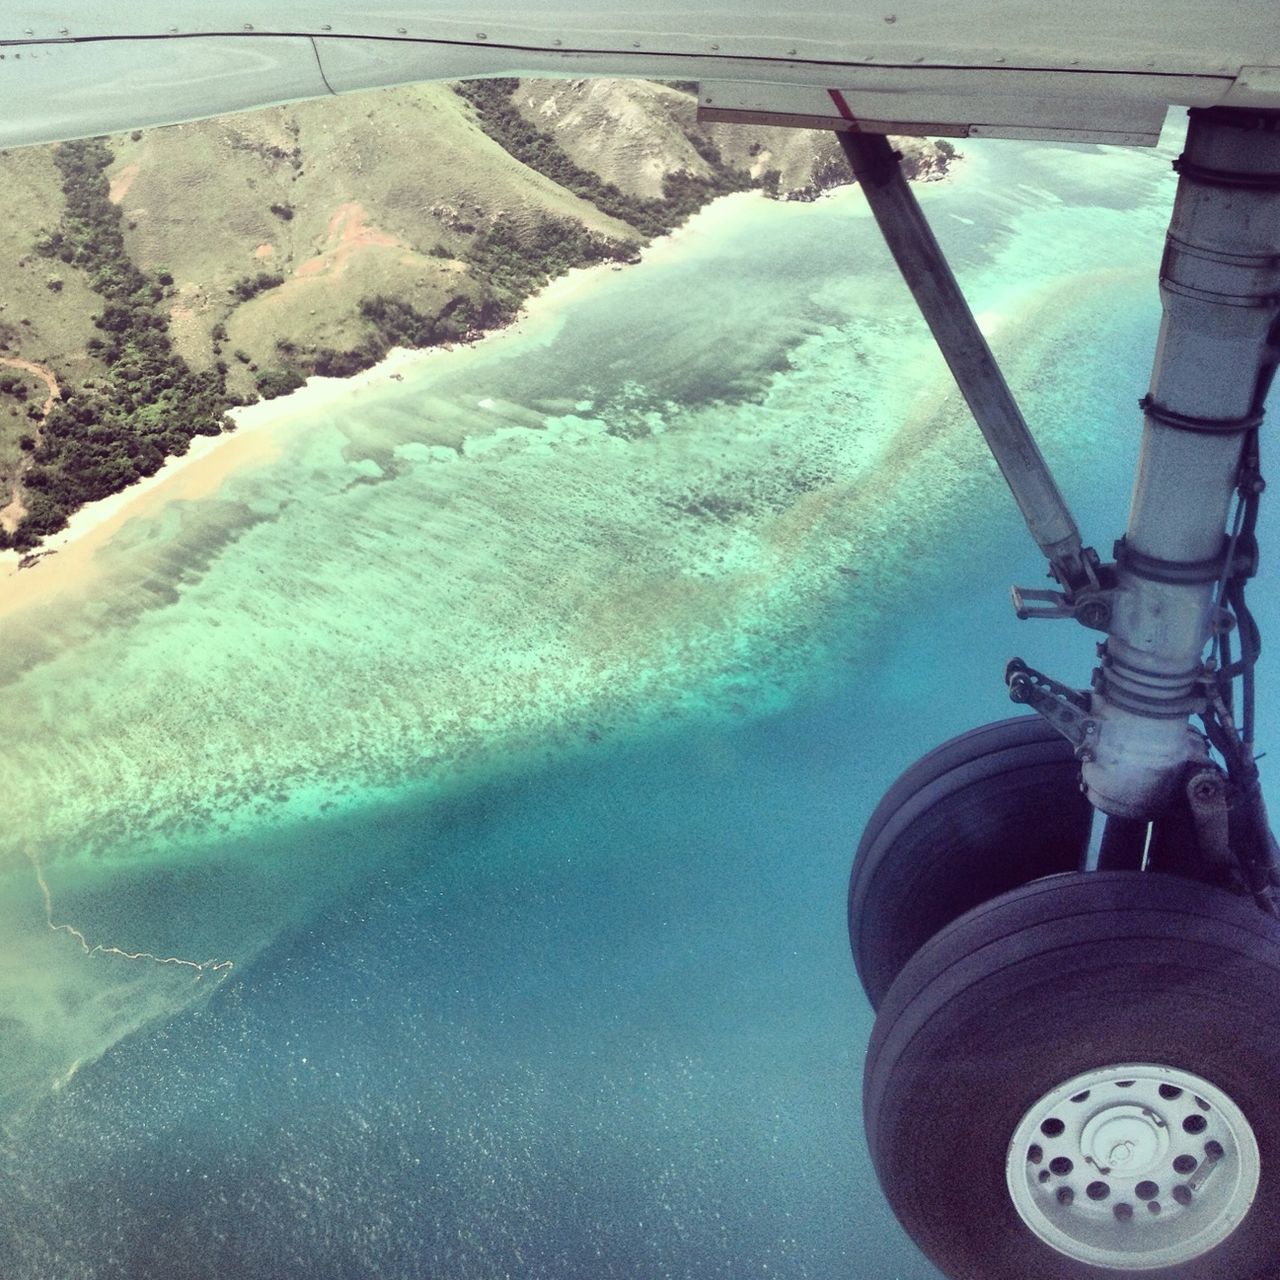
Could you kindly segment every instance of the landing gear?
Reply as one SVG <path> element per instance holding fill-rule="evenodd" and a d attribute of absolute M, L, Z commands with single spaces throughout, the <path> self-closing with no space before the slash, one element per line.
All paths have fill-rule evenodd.
<path fill-rule="evenodd" d="M 1218 1275 L 1247 1280 L 1280 1263 L 1274 1206 L 1280 1194 L 1280 924 L 1259 912 L 1248 899 L 1174 876 L 1100 872 L 1059 877 L 1015 890 L 964 916 L 925 945 L 900 974 L 880 1009 L 868 1056 L 863 1106 L 872 1158 L 886 1196 L 909 1234 L 948 1276 L 976 1280 L 1072 1280 L 1118 1274 L 1169 1280 Z"/>
<path fill-rule="evenodd" d="M 1254 670 L 1262 642 L 1244 595 L 1257 566 L 1261 425 L 1280 356 L 1280 110 L 1218 107 L 1192 111 L 1160 276 L 1163 316 L 1149 393 L 1142 398 L 1143 436 L 1128 524 L 1109 564 L 1085 544 L 884 137 L 856 131 L 839 136 L 876 220 L 1060 588 L 1014 590 L 1019 618 L 1069 618 L 1102 635 L 1089 689 L 1072 688 L 1014 659 L 1005 672 L 1011 698 L 1038 713 L 1037 729 L 994 725 L 941 747 L 906 773 L 873 816 L 851 878 L 848 925 L 860 976 L 878 1014 L 864 1078 L 864 1112 L 873 1164 L 896 1215 L 922 1248 L 954 1280 L 1081 1280 L 1116 1275 L 1172 1280 L 1280 1276 L 1280 850 L 1266 816 L 1256 759 Z M 1095 871 L 1082 870 L 1091 807 L 1107 822 Z"/>
<path fill-rule="evenodd" d="M 878 1007 L 894 978 L 915 952 L 940 929 L 982 902 L 1043 876 L 1080 869 L 1090 838 L 1092 810 L 1079 787 L 1079 768 L 1070 743 L 1042 719 L 1023 716 L 978 728 L 942 744 L 907 770 L 889 790 L 869 821 L 854 861 L 848 893 L 848 921 L 851 946 L 862 985 L 873 1007 Z"/>

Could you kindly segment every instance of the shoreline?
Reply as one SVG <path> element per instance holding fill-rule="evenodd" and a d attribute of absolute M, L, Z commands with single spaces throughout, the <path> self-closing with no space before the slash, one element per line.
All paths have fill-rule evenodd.
<path fill-rule="evenodd" d="M 70 569 L 69 560 L 84 561 L 130 519 L 168 502 L 211 496 L 229 475 L 248 466 L 270 464 L 281 451 L 271 438 L 272 430 L 307 414 L 328 409 L 342 400 L 390 380 L 401 381 L 435 360 L 490 350 L 498 340 L 529 336 L 538 326 L 554 324 L 562 311 L 587 289 L 601 285 L 612 274 L 660 258 L 681 245 L 697 221 L 713 208 L 722 209 L 732 203 L 765 198 L 761 191 L 732 192 L 710 202 L 681 225 L 641 249 L 639 262 L 628 264 L 605 262 L 569 269 L 524 301 L 515 319 L 508 324 L 451 344 L 421 348 L 392 348 L 377 364 L 348 377 L 313 376 L 290 394 L 229 409 L 235 428 L 213 436 L 195 436 L 185 454 L 168 458 L 158 471 L 103 499 L 86 504 L 68 518 L 67 526 L 30 551 L 0 550 L 0 584 L 5 584 L 0 613 L 7 613 L 65 584 L 51 580 L 69 578 L 70 572 L 52 572 L 58 564 Z"/>
<path fill-rule="evenodd" d="M 68 518 L 67 526 L 31 551 L 0 550 L 0 615 L 10 613 L 62 588 L 127 521 L 176 500 L 197 500 L 215 493 L 226 478 L 245 467 L 268 464 L 280 455 L 272 431 L 310 412 L 322 411 L 387 380 L 402 381 L 435 360 L 488 351 L 503 338 L 530 337 L 540 325 L 554 325 L 561 312 L 586 290 L 603 284 L 610 276 L 678 252 L 701 220 L 743 202 L 771 198 L 758 188 L 718 196 L 677 227 L 643 247 L 636 263 L 606 262 L 568 269 L 525 300 L 513 322 L 454 343 L 424 348 L 392 348 L 376 365 L 345 378 L 314 375 L 290 394 L 229 409 L 235 428 L 215 436 L 195 436 L 185 454 L 168 458 L 155 474 L 137 481 L 117 493 L 81 507 Z M 956 175 L 958 154 L 943 173 L 913 182 L 922 192 L 950 185 Z M 857 187 L 852 181 L 821 190 L 813 199 L 823 201 Z M 780 200 L 781 205 L 813 202 Z"/>

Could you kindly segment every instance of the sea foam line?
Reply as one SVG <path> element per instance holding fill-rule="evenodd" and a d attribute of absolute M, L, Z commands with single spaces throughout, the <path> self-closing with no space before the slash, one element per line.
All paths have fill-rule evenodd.
<path fill-rule="evenodd" d="M 51 892 L 39 862 L 33 854 L 28 854 L 44 901 L 47 926 L 54 932 L 65 932 L 76 939 L 86 956 L 103 955 L 116 957 L 132 961 L 152 962 L 159 965 L 187 967 L 196 971 L 198 981 L 207 972 L 225 974 L 235 967 L 232 960 L 210 960 L 199 962 L 175 956 L 162 957 L 150 952 L 128 952 L 114 945 L 90 944 L 83 933 L 70 924 L 54 922 Z"/>

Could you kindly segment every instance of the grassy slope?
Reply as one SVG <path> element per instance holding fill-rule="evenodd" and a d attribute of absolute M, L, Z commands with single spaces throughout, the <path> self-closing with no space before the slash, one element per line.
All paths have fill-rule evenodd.
<path fill-rule="evenodd" d="M 500 216 L 518 226 L 548 217 L 571 218 L 614 240 L 635 239 L 634 232 L 514 160 L 475 125 L 465 104 L 443 84 L 292 106 L 148 133 L 118 142 L 113 175 L 125 186 L 120 204 L 132 225 L 125 242 L 142 269 L 170 268 L 178 288 L 173 329 L 180 350 L 195 367 L 206 366 L 212 357 L 212 327 L 226 325 L 225 353 L 242 350 L 263 367 L 279 363 L 274 344 L 282 337 L 304 351 L 317 347 L 353 348 L 370 332 L 358 311 L 361 299 L 382 293 L 402 298 L 427 315 L 437 313 L 458 295 L 477 299 L 481 291 L 460 259 L 477 233 Z M 235 280 L 264 270 L 285 274 L 286 284 L 238 305 L 228 289 Z M 231 390 L 247 395 L 251 379 L 244 365 L 231 360 Z M 272 212 L 272 204 L 293 209 L 291 220 Z"/>
<path fill-rule="evenodd" d="M 691 95 L 663 85 L 642 81 L 601 81 L 534 80 L 522 82 L 514 98 L 526 120 L 554 136 L 569 156 L 583 168 L 593 171 L 628 194 L 649 199 L 661 198 L 664 179 L 680 170 L 705 178 L 710 176 L 710 167 L 691 143 L 689 135 L 695 128 L 695 102 Z"/>
<path fill-rule="evenodd" d="M 573 221 L 597 239 L 635 245 L 641 234 L 510 155 L 480 128 L 475 109 L 445 84 L 342 97 L 112 138 L 111 191 L 125 218 L 125 249 L 142 271 L 174 277 L 160 305 L 177 351 L 197 371 L 224 361 L 230 395 L 252 400 L 258 372 L 291 366 L 306 374 L 317 351 L 350 351 L 370 342 L 374 326 L 360 314 L 361 301 L 383 294 L 431 318 L 467 299 L 475 313 L 504 286 L 479 267 L 486 234 L 495 227 L 527 244 L 549 220 Z M 815 170 L 831 170 L 831 144 L 819 135 L 697 126 L 692 94 L 643 82 L 552 81 L 523 85 L 514 99 L 525 118 L 550 134 L 576 164 L 633 195 L 655 200 L 672 174 L 709 175 L 708 163 L 693 144 L 710 138 L 733 166 L 759 177 L 772 168 L 782 172 L 784 190 L 813 187 Z M 104 304 L 80 270 L 32 252 L 40 233 L 57 225 L 64 204 L 50 147 L 0 152 L 6 216 L 0 227 L 0 354 L 20 355 L 50 368 L 72 389 L 104 373 L 85 349 Z M 22 401 L 0 394 L 0 507 L 8 497 L 19 436 L 31 428 Z M 283 283 L 242 302 L 231 290 L 236 282 L 261 272 L 282 276 Z"/>
<path fill-rule="evenodd" d="M 848 167 L 834 135 L 819 131 L 718 124 L 698 125 L 694 94 L 647 81 L 606 81 L 529 80 L 522 83 L 514 98 L 526 120 L 552 134 L 576 163 L 595 172 L 628 194 L 649 198 L 661 196 L 663 180 L 680 170 L 706 178 L 710 169 L 691 141 L 694 137 L 710 141 L 729 165 L 748 172 L 757 182 L 776 172 L 781 195 L 810 197 L 822 189 L 850 181 Z M 924 176 L 938 166 L 938 154 L 933 141 L 906 137 L 894 143 L 902 151 L 908 176 Z"/>

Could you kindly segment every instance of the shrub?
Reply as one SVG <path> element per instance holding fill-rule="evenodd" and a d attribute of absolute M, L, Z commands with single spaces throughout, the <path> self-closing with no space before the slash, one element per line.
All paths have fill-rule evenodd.
<path fill-rule="evenodd" d="M 245 276 L 234 282 L 229 288 L 229 292 L 241 301 L 248 301 L 264 290 L 278 287 L 284 283 L 284 277 L 277 273 L 264 272 L 260 272 L 255 276 Z"/>
<path fill-rule="evenodd" d="M 304 379 L 294 370 L 286 369 L 284 370 L 269 370 L 261 372 L 256 379 L 256 386 L 263 399 L 269 399 L 290 393 L 304 385 Z"/>

